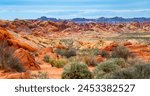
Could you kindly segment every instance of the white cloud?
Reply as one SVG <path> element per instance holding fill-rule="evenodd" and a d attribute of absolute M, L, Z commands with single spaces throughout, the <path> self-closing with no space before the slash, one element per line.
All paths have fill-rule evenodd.
<path fill-rule="evenodd" d="M 42 14 L 46 13 L 47 15 L 47 13 L 60 12 L 75 12 L 80 13 L 80 12 L 84 14 L 89 13 L 105 12 L 118 13 L 123 13 L 138 12 L 150 12 L 150 9 L 141 9 L 127 10 L 115 10 L 105 9 L 101 10 L 97 9 L 87 9 L 83 10 L 85 9 L 81 10 L 74 10 L 70 9 L 64 10 L 55 10 L 45 9 L 47 10 L 41 9 L 37 10 L 36 8 L 35 10 L 33 9 L 30 10 L 30 9 L 25 10 L 27 9 L 21 10 L 22 9 L 15 10 L 11 9 L 13 10 L 9 9 L 9 10 L 0 9 L 0 13 L 10 12 L 14 12 L 18 13 L 16 12 L 23 13 L 44 13 Z"/>

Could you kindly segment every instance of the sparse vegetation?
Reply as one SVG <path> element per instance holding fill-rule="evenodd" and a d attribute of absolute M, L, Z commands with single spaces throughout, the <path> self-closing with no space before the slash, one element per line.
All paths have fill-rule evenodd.
<path fill-rule="evenodd" d="M 109 61 L 114 63 L 121 67 L 122 68 L 127 67 L 127 64 L 123 58 L 112 58 L 110 59 L 109 60 Z"/>
<path fill-rule="evenodd" d="M 68 58 L 73 57 L 71 56 L 76 56 L 76 49 L 72 48 L 68 48 L 70 49 L 59 49 L 55 50 L 56 53 L 62 56 L 64 56 Z"/>
<path fill-rule="evenodd" d="M 44 61 L 48 63 L 50 63 L 50 57 L 47 55 L 44 56 Z"/>
<path fill-rule="evenodd" d="M 62 68 L 66 65 L 67 61 L 63 59 L 54 60 L 54 59 L 50 61 L 50 63 L 52 66 L 53 67 Z"/>
<path fill-rule="evenodd" d="M 113 49 L 112 54 L 112 58 L 124 58 L 126 61 L 131 55 L 131 54 L 129 50 L 125 47 L 121 45 L 117 46 L 117 47 Z"/>
<path fill-rule="evenodd" d="M 44 56 L 44 61 L 52 65 L 52 67 L 62 68 L 66 65 L 67 61 L 64 59 L 52 59 L 47 55 Z"/>
<path fill-rule="evenodd" d="M 145 62 L 139 58 L 128 58 L 127 62 L 129 66 L 137 65 L 141 64 L 145 64 L 147 62 Z"/>
<path fill-rule="evenodd" d="M 107 58 L 111 57 L 110 56 L 110 55 L 107 51 L 101 50 L 100 53 L 101 56 Z"/>
<path fill-rule="evenodd" d="M 48 77 L 48 73 L 46 72 L 39 72 L 37 73 L 31 74 L 30 78 L 33 79 L 50 79 Z"/>
<path fill-rule="evenodd" d="M 3 41 L 5 42 L 0 42 L 0 69 L 10 70 L 11 71 L 24 72 L 25 70 L 21 63 L 18 59 L 19 58 L 14 57 L 13 53 L 14 51 L 12 48 L 8 47 L 7 42 L 8 41 Z"/>
<path fill-rule="evenodd" d="M 99 64 L 98 65 L 95 70 L 96 71 L 102 70 L 103 71 L 107 73 L 112 72 L 118 69 L 118 67 L 119 67 L 115 61 L 116 60 L 111 59 L 106 61 L 105 61 Z"/>
<path fill-rule="evenodd" d="M 120 69 L 120 70 L 113 73 L 107 74 L 102 78 L 111 79 L 133 79 L 134 78 L 133 69 L 131 68 L 127 69 Z"/>
<path fill-rule="evenodd" d="M 93 56 L 85 56 L 84 55 L 83 60 L 88 66 L 93 66 L 93 67 L 97 65 L 98 63 L 95 57 Z"/>
<path fill-rule="evenodd" d="M 121 67 L 125 67 L 125 63 L 126 64 L 124 59 L 118 58 L 113 58 L 111 59 L 110 59 L 101 63 L 97 65 L 94 71 L 95 74 L 97 79 L 105 78 L 104 77 L 105 75 L 111 73 L 112 73 L 121 68 Z"/>
<path fill-rule="evenodd" d="M 84 56 L 88 56 L 86 55 L 90 56 L 88 55 L 93 56 L 101 55 L 100 51 L 101 52 L 99 49 L 95 48 L 96 49 L 87 49 L 79 50 L 79 53 L 77 54 Z"/>
<path fill-rule="evenodd" d="M 64 71 L 62 74 L 62 78 L 65 79 L 92 79 L 93 77 L 93 76 L 92 72 L 89 71 L 87 65 L 86 64 L 75 62 L 77 63 L 72 63 L 68 65 L 65 66 Z"/>
<path fill-rule="evenodd" d="M 137 65 L 133 65 L 135 66 L 131 67 L 117 71 L 113 73 L 106 75 L 105 78 L 110 79 L 150 79 L 150 64 L 139 64 Z"/>

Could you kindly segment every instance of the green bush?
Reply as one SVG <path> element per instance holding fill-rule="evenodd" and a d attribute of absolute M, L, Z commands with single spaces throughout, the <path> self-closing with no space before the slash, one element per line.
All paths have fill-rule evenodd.
<path fill-rule="evenodd" d="M 137 79 L 150 79 L 150 64 L 138 64 L 140 65 L 135 65 L 135 68 L 134 73 L 136 73 L 136 75 L 134 75 L 134 78 Z"/>
<path fill-rule="evenodd" d="M 24 72 L 25 70 L 21 63 L 18 59 L 19 58 L 14 57 L 13 52 L 14 54 L 15 49 L 13 49 L 9 47 L 8 46 L 7 42 L 5 40 L 4 42 L 0 42 L 0 69 L 10 70 L 11 71 Z"/>
<path fill-rule="evenodd" d="M 112 58 L 108 60 L 111 62 L 113 62 L 122 68 L 126 67 L 127 65 L 124 59 L 122 58 Z"/>
<path fill-rule="evenodd" d="M 132 67 L 127 68 L 117 71 L 113 73 L 111 73 L 105 76 L 106 79 L 150 79 L 150 64 L 138 64 L 140 65 L 135 65 Z"/>
<path fill-rule="evenodd" d="M 93 67 L 97 65 L 98 62 L 97 61 L 95 57 L 93 56 L 84 56 L 83 60 L 84 59 L 83 61 L 89 66 L 93 66 Z"/>
<path fill-rule="evenodd" d="M 133 75 L 134 71 L 133 73 L 134 68 L 130 68 L 126 69 L 121 69 L 113 73 L 107 74 L 103 77 L 106 79 L 134 79 L 134 73 Z"/>
<path fill-rule="evenodd" d="M 102 78 L 107 74 L 111 73 L 119 69 L 123 66 L 124 66 L 125 63 L 123 59 L 115 58 L 111 58 L 113 59 L 110 59 L 101 63 L 97 65 L 94 71 L 94 75 L 95 74 L 97 79 L 101 79 Z"/>
<path fill-rule="evenodd" d="M 90 56 L 88 55 L 93 56 L 101 55 L 100 52 L 102 52 L 98 49 L 96 48 L 94 49 L 87 49 L 79 50 L 79 54 L 82 56 L 88 56 L 86 55 Z"/>
<path fill-rule="evenodd" d="M 50 63 L 50 57 L 47 55 L 44 56 L 44 61 L 48 63 Z"/>
<path fill-rule="evenodd" d="M 66 60 L 64 59 L 49 59 L 51 58 L 47 55 L 45 56 L 44 57 L 44 61 L 51 64 L 53 66 L 51 67 L 63 68 L 66 63 Z"/>
<path fill-rule="evenodd" d="M 57 59 L 59 60 L 51 60 L 50 63 L 52 66 L 53 67 L 62 68 L 66 65 L 66 61 L 62 59 Z"/>
<path fill-rule="evenodd" d="M 146 63 L 142 60 L 138 58 L 128 58 L 127 62 L 130 66 L 142 64 L 144 64 Z"/>
<path fill-rule="evenodd" d="M 69 65 L 65 66 L 64 71 L 62 74 L 62 78 L 65 79 L 92 79 L 93 77 L 93 76 L 92 72 L 89 71 L 87 65 L 85 64 L 80 63 L 76 62 L 77 63 L 73 63 Z"/>
<path fill-rule="evenodd" d="M 70 49 L 59 49 L 55 50 L 56 53 L 62 56 L 64 56 L 68 58 L 73 57 L 71 56 L 76 56 L 76 49 L 72 48 L 68 48 Z"/>
<path fill-rule="evenodd" d="M 101 71 L 101 70 L 107 73 L 112 72 L 116 70 L 118 69 L 116 68 L 120 68 L 119 67 L 116 62 L 113 62 L 116 60 L 111 59 L 106 61 L 105 61 L 101 63 L 96 66 L 95 71 Z"/>
<path fill-rule="evenodd" d="M 99 55 L 103 56 L 101 57 L 109 58 L 110 56 L 110 54 L 106 51 L 102 50 L 102 52 L 101 50 Z"/>
<path fill-rule="evenodd" d="M 124 58 L 126 61 L 128 58 L 129 56 L 130 58 L 131 54 L 127 48 L 123 46 L 119 45 L 119 46 L 113 49 L 112 54 L 112 58 Z"/>

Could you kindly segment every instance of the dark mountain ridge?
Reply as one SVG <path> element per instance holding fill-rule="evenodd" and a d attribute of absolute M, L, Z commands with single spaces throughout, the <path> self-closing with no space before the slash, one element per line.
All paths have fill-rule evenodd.
<path fill-rule="evenodd" d="M 43 16 L 41 17 L 36 20 L 48 21 L 48 20 L 56 22 L 63 21 L 64 21 L 64 20 L 73 22 L 78 23 L 92 23 L 90 22 L 99 23 L 122 23 L 137 22 L 146 22 L 150 21 L 150 18 L 141 17 L 135 18 L 130 18 L 116 17 L 109 18 L 103 17 L 98 18 L 94 19 L 80 18 L 66 19 L 61 19 L 53 18 L 49 18 L 45 16 Z"/>

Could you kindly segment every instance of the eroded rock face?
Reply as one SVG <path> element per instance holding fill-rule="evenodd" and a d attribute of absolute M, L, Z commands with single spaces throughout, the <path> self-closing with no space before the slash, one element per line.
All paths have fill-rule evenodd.
<path fill-rule="evenodd" d="M 33 52 L 37 50 L 38 49 L 34 48 L 27 44 L 23 42 L 18 41 L 20 40 L 14 39 L 8 39 L 8 41 L 9 45 L 13 46 L 17 48 L 22 48 L 31 52 Z"/>
<path fill-rule="evenodd" d="M 28 72 L 16 73 L 12 73 L 10 72 L 6 73 L 0 72 L 0 78 L 5 79 L 30 79 L 30 73 Z"/>
<path fill-rule="evenodd" d="M 17 49 L 14 53 L 14 56 L 18 58 L 25 68 L 25 69 L 30 70 L 39 70 L 40 68 L 40 67 L 36 62 L 33 56 L 26 50 L 22 48 L 19 48 L 21 49 Z"/>
<path fill-rule="evenodd" d="M 106 46 L 103 48 L 100 49 L 103 50 L 104 50 L 108 52 L 112 52 L 113 48 L 117 47 L 119 44 L 124 46 L 129 49 L 130 52 L 138 58 L 142 59 L 146 61 L 149 61 L 150 59 L 150 46 L 146 45 L 138 44 L 134 44 L 130 42 L 126 42 L 120 43 L 115 42 L 114 44 L 114 42 L 110 44 L 111 45 Z"/>
<path fill-rule="evenodd" d="M 4 41 L 4 40 L 8 42 L 9 46 L 12 46 L 16 48 L 22 48 L 31 52 L 33 52 L 37 50 L 37 49 L 32 47 L 26 43 L 20 41 L 16 39 L 18 38 L 16 38 L 9 32 L 5 29 L 0 27 L 0 41 Z"/>
<path fill-rule="evenodd" d="M 118 46 L 118 43 L 117 42 L 114 42 L 110 43 L 110 45 L 106 46 L 103 48 L 102 49 L 102 50 L 107 51 L 112 51 L 113 49 L 114 48 Z"/>
<path fill-rule="evenodd" d="M 58 55 L 59 54 L 54 53 L 53 48 L 49 47 L 48 48 L 44 48 L 39 51 L 38 58 L 39 59 L 42 61 L 44 60 L 44 56 L 48 56 L 52 59 L 58 59 L 62 57 Z"/>
<path fill-rule="evenodd" d="M 0 27 L 0 41 L 10 39 L 14 39 L 13 35 L 11 34 L 6 30 L 5 29 Z"/>
<path fill-rule="evenodd" d="M 0 21 L 0 26 L 9 30 L 13 31 L 17 33 L 30 34 L 37 36 L 45 36 L 50 35 L 55 32 L 77 32 L 88 31 L 105 32 L 138 32 L 149 32 L 150 30 L 150 22 L 146 22 L 142 23 L 138 22 L 124 23 L 115 24 L 105 23 L 86 23 L 80 24 L 68 21 L 61 21 L 57 22 L 49 21 L 31 20 L 15 20 L 13 21 Z"/>

